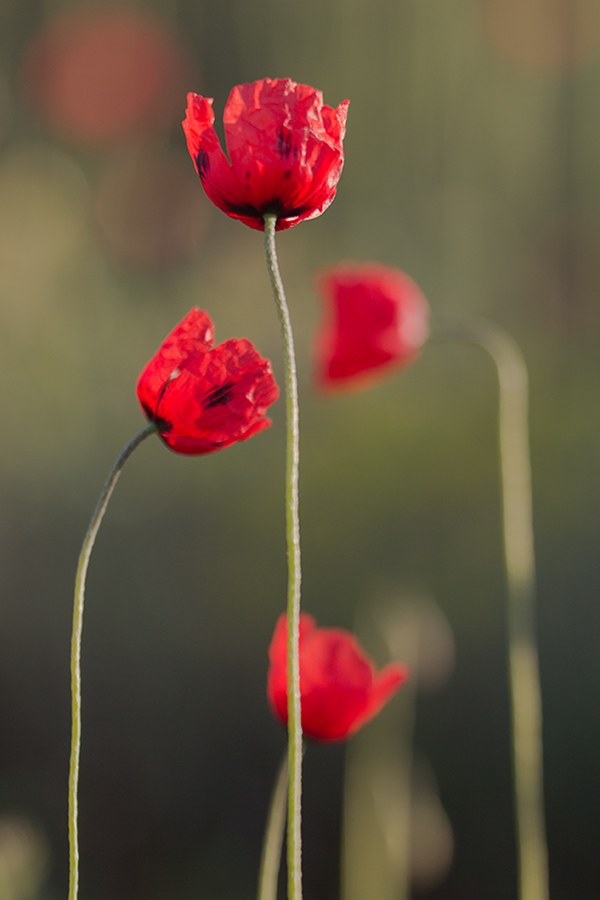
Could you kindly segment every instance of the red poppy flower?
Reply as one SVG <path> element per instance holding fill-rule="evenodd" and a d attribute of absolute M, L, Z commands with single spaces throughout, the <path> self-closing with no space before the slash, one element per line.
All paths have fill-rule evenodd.
<path fill-rule="evenodd" d="M 271 212 L 278 215 L 277 230 L 287 229 L 301 221 L 320 215 L 333 201 L 344 160 L 342 144 L 349 101 L 345 101 L 336 109 L 323 105 L 322 93 L 309 86 L 297 84 L 289 79 L 263 79 L 256 82 L 234 87 L 225 106 L 224 123 L 229 161 L 222 149 L 214 127 L 213 100 L 193 93 L 188 94 L 188 107 L 183 125 L 189 150 L 207 196 L 221 210 L 255 229 L 264 230 L 263 214 Z"/>
<path fill-rule="evenodd" d="M 378 378 L 383 377 L 391 370 L 408 364 L 414 360 L 427 337 L 429 311 L 427 301 L 415 283 L 402 271 L 375 263 L 344 263 L 321 274 L 318 284 L 326 305 L 325 323 L 316 339 L 317 381 L 323 390 L 362 389 Z"/>
<path fill-rule="evenodd" d="M 278 398 L 278 388 L 273 377 L 269 361 L 262 359 L 248 340 L 231 339 L 213 348 L 215 330 L 207 313 L 194 308 L 173 330 L 141 373 L 137 386 L 138 399 L 147 418 L 156 423 L 160 436 L 170 449 L 179 453 L 194 455 L 210 453 L 250 437 L 270 426 L 271 420 L 265 416 L 266 409 Z"/>
<path fill-rule="evenodd" d="M 341 629 L 318 628 L 313 618 L 305 613 L 300 615 L 300 641 L 299 645 L 302 729 L 307 736 L 320 741 L 337 741 L 349 737 L 378 713 L 408 677 L 408 669 L 399 663 L 391 663 L 378 672 L 353 635 Z M 269 650 L 270 666 L 268 676 L 267 693 L 270 705 L 275 715 L 286 725 L 288 716 L 287 701 L 287 618 L 283 614 L 278 620 Z"/>

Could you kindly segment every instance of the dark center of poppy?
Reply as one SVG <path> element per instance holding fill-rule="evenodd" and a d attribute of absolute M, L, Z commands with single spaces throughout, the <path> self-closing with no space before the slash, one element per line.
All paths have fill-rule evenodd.
<path fill-rule="evenodd" d="M 171 423 L 155 414 L 152 410 L 146 403 L 141 403 L 142 407 L 145 414 L 149 421 L 154 422 L 160 435 L 161 434 L 166 433 L 172 429 L 172 423 Z"/>

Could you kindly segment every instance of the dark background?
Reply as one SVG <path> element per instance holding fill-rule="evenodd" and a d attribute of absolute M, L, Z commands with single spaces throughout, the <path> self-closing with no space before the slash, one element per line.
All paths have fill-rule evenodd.
<path fill-rule="evenodd" d="M 246 335 L 270 359 L 283 383 L 278 328 L 258 234 L 212 208 L 201 190 L 180 129 L 187 89 L 214 97 L 218 123 L 231 86 L 269 75 L 319 86 L 329 106 L 350 98 L 345 167 L 335 202 L 322 217 L 281 234 L 278 248 L 298 345 L 302 411 L 301 496 L 305 607 L 324 625 L 354 626 L 383 584 L 400 603 L 416 592 L 434 599 L 454 637 L 455 673 L 417 703 L 414 742 L 435 775 L 447 848 L 452 833 L 455 855 L 415 888 L 418 900 L 512 900 L 516 897 L 506 674 L 505 590 L 501 546 L 494 372 L 480 351 L 431 342 L 413 368 L 362 395 L 320 399 L 312 388 L 311 339 L 319 317 L 314 272 L 347 257 L 401 266 L 420 284 L 436 313 L 493 317 L 517 338 L 530 365 L 534 507 L 539 588 L 538 623 L 544 709 L 545 771 L 552 900 L 591 900 L 600 896 L 599 568 L 598 283 L 600 272 L 600 12 L 597 0 L 177 0 L 113 4 L 0 0 L 0 587 L 0 900 L 52 900 L 65 896 L 67 883 L 66 788 L 69 746 L 69 649 L 73 578 L 79 546 L 104 478 L 119 450 L 145 424 L 135 397 L 135 379 L 162 339 L 194 304 L 215 320 L 217 340 Z M 254 897 L 262 830 L 272 781 L 286 738 L 266 707 L 266 649 L 286 591 L 283 491 L 284 405 L 278 401 L 271 430 L 215 456 L 180 459 L 152 438 L 129 461 L 101 532 L 89 571 L 83 654 L 84 717 L 81 780 L 81 896 L 87 900 L 244 899 Z M 310 747 L 305 764 L 305 879 L 307 900 L 337 899 L 344 747 Z M 408 692 L 386 711 L 393 718 L 413 702 Z"/>

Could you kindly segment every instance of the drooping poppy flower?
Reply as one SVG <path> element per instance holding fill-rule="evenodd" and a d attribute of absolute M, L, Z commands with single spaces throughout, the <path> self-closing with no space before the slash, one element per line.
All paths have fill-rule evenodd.
<path fill-rule="evenodd" d="M 178 453 L 193 455 L 210 453 L 247 439 L 271 425 L 271 420 L 264 415 L 267 409 L 279 396 L 269 360 L 262 359 L 248 340 L 231 339 L 215 347 L 213 326 L 208 314 L 195 308 L 175 327 L 143 370 L 137 384 L 137 397 L 147 418 L 156 423 L 159 434 L 168 447 Z"/>
<path fill-rule="evenodd" d="M 309 86 L 298 84 L 289 79 L 267 79 L 234 87 L 225 106 L 224 121 L 228 161 L 214 128 L 213 100 L 193 93 L 188 94 L 188 105 L 183 125 L 189 150 L 207 196 L 222 211 L 255 229 L 264 230 L 263 214 L 277 213 L 277 230 L 287 229 L 301 221 L 319 216 L 334 199 L 344 160 L 343 149 L 348 100 L 336 109 L 323 105 L 322 93 Z"/>
<path fill-rule="evenodd" d="M 324 390 L 360 390 L 379 378 L 385 377 L 391 370 L 407 365 L 414 360 L 428 335 L 429 308 L 426 299 L 416 284 L 402 271 L 376 263 L 354 263 L 348 262 L 324 271 L 317 282 L 326 307 L 324 321 L 315 343 L 318 385 Z"/>
<path fill-rule="evenodd" d="M 389 663 L 379 673 L 354 636 L 345 630 L 334 628 L 318 628 L 312 616 L 302 613 L 300 617 L 299 649 L 302 728 L 307 737 L 322 741 L 338 741 L 349 737 L 377 714 L 408 677 L 408 669 L 400 663 Z M 273 712 L 286 725 L 288 717 L 287 700 L 287 623 L 285 613 L 278 620 L 269 650 L 270 663 L 267 686 L 268 699 Z"/>

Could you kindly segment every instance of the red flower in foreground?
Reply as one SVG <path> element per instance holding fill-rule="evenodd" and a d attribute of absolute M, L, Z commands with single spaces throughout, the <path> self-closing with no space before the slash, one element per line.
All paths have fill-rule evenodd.
<path fill-rule="evenodd" d="M 378 713 L 408 677 L 408 669 L 399 663 L 391 663 L 378 672 L 353 635 L 342 629 L 318 628 L 313 618 L 305 613 L 300 616 L 300 673 L 302 730 L 308 737 L 323 741 L 335 741 L 348 738 Z M 278 620 L 269 650 L 270 667 L 268 675 L 267 694 L 273 713 L 286 725 L 288 717 L 287 700 L 287 618 L 283 614 Z"/>
<path fill-rule="evenodd" d="M 175 452 L 193 455 L 210 453 L 250 437 L 270 426 L 271 420 L 265 416 L 266 409 L 278 398 L 278 388 L 273 377 L 269 361 L 261 358 L 249 341 L 233 339 L 214 347 L 214 328 L 207 313 L 194 308 L 173 330 L 141 373 L 137 386 L 138 399 L 147 418 L 156 423 L 161 439 Z"/>
<path fill-rule="evenodd" d="M 271 212 L 278 215 L 277 230 L 287 229 L 301 221 L 320 215 L 333 201 L 344 160 L 342 144 L 349 101 L 345 101 L 336 109 L 323 105 L 322 93 L 309 86 L 297 84 L 289 79 L 263 79 L 256 82 L 234 87 L 225 106 L 224 123 L 229 161 L 222 149 L 214 127 L 213 100 L 193 93 L 188 94 L 188 107 L 183 125 L 189 150 L 207 196 L 221 210 L 255 229 L 264 230 L 263 214 Z"/>
<path fill-rule="evenodd" d="M 326 304 L 325 323 L 316 339 L 317 379 L 320 387 L 326 390 L 347 389 L 361 389 L 377 378 L 383 377 L 392 369 L 404 366 L 413 361 L 428 335 L 428 304 L 417 285 L 402 271 L 375 263 L 344 263 L 321 274 L 318 284 Z"/>

